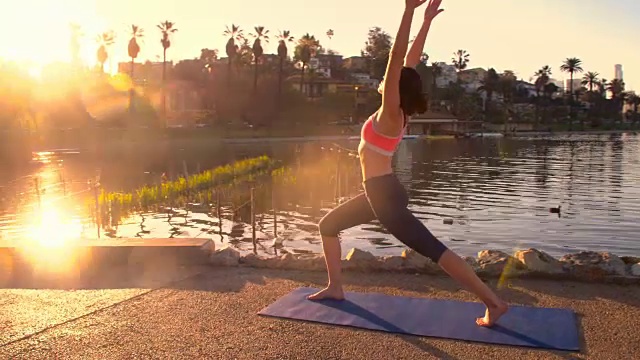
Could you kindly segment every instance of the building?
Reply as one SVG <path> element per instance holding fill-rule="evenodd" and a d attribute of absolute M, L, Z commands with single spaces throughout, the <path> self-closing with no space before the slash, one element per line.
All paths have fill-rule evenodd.
<path fill-rule="evenodd" d="M 558 88 L 558 92 L 560 93 L 564 93 L 564 84 L 561 80 L 557 80 L 552 78 L 550 80 L 549 78 L 549 83 L 554 83 Z"/>
<path fill-rule="evenodd" d="M 164 66 L 163 62 L 152 62 L 148 61 L 144 63 L 133 63 L 133 80 L 136 85 L 158 85 L 162 83 L 162 75 Z M 132 62 L 122 62 L 118 64 L 118 72 L 129 75 L 131 74 Z M 167 77 L 173 68 L 173 61 L 167 61 L 166 65 Z"/>
<path fill-rule="evenodd" d="M 614 79 L 624 80 L 623 79 L 623 74 L 622 65 L 620 64 L 616 64 L 615 67 L 615 74 Z"/>
<path fill-rule="evenodd" d="M 440 74 L 436 78 L 436 86 L 439 88 L 447 87 L 451 83 L 455 83 L 458 79 L 458 75 L 457 70 L 455 66 L 444 63 L 435 63 L 440 70 Z"/>
<path fill-rule="evenodd" d="M 571 79 L 566 79 L 565 82 L 565 89 L 567 93 L 571 91 L 572 88 L 574 93 L 580 91 L 582 87 L 582 81 L 579 77 L 578 79 L 574 78 L 573 81 L 573 88 L 571 85 Z"/>
<path fill-rule="evenodd" d="M 479 82 L 485 79 L 486 75 L 488 71 L 482 68 L 474 68 L 472 69 L 463 70 L 458 73 L 458 78 L 464 83 L 470 83 Z"/>
<path fill-rule="evenodd" d="M 368 63 L 366 58 L 359 56 L 355 56 L 344 59 L 343 63 L 343 67 L 348 70 L 357 72 L 368 71 Z"/>
<path fill-rule="evenodd" d="M 461 84 L 465 91 L 470 93 L 477 92 L 482 85 L 488 71 L 484 69 L 480 68 L 472 68 L 474 69 L 463 70 L 458 73 L 458 78 L 461 82 Z"/>
<path fill-rule="evenodd" d="M 516 87 L 523 92 L 526 91 L 528 97 L 532 97 L 537 95 L 536 85 L 522 80 L 517 80 L 516 83 Z"/>
<path fill-rule="evenodd" d="M 372 89 L 376 89 L 379 87 L 380 81 L 371 77 L 370 74 L 366 73 L 352 73 L 354 74 L 350 74 L 351 78 L 353 79 L 356 84 Z"/>

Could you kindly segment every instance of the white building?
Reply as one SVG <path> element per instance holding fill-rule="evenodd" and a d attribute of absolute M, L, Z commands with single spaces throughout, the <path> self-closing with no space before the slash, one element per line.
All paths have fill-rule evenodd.
<path fill-rule="evenodd" d="M 624 80 L 623 79 L 623 74 L 622 65 L 620 64 L 616 64 L 615 67 L 615 74 L 614 79 Z"/>
<path fill-rule="evenodd" d="M 371 77 L 369 74 L 365 73 L 354 73 L 350 75 L 355 81 L 357 83 L 362 85 L 373 89 L 377 89 L 380 83 L 380 81 Z"/>
<path fill-rule="evenodd" d="M 458 78 L 458 74 L 455 66 L 444 63 L 436 63 L 440 70 L 440 75 L 436 77 L 436 86 L 440 88 L 447 87 L 452 82 L 457 82 Z"/>
<path fill-rule="evenodd" d="M 583 81 L 579 78 L 578 79 L 574 78 L 573 81 L 573 89 L 571 86 L 571 79 L 566 79 L 566 82 L 565 89 L 567 92 L 571 91 L 572 88 L 574 92 L 574 93 L 580 90 L 582 86 L 581 82 Z"/>

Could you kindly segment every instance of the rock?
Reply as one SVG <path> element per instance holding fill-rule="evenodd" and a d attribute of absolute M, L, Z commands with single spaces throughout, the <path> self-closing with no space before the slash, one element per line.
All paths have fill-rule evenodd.
<path fill-rule="evenodd" d="M 443 224 L 450 225 L 452 225 L 454 223 L 453 219 L 444 219 L 443 222 Z"/>
<path fill-rule="evenodd" d="M 404 268 L 405 260 L 402 256 L 386 256 L 379 259 L 381 264 L 380 267 L 384 270 L 399 271 L 403 269 Z"/>
<path fill-rule="evenodd" d="M 346 261 L 343 262 L 343 267 L 347 269 L 357 268 L 358 269 L 369 269 L 375 266 L 377 262 L 377 258 L 369 252 L 354 248 L 349 251 L 346 257 Z"/>
<path fill-rule="evenodd" d="M 218 250 L 211 254 L 209 258 L 209 262 L 211 265 L 222 266 L 238 266 L 240 259 L 240 255 L 239 251 L 231 247 L 227 247 L 222 249 Z"/>
<path fill-rule="evenodd" d="M 639 276 L 640 278 L 640 261 L 639 263 L 632 265 L 630 271 L 631 275 L 635 276 Z"/>
<path fill-rule="evenodd" d="M 640 263 L 640 257 L 624 256 L 622 256 L 621 259 L 625 264 L 632 265 L 639 263 Z"/>
<path fill-rule="evenodd" d="M 478 263 L 476 259 L 476 258 L 468 256 L 467 256 L 463 258 L 473 269 L 474 267 L 474 269 L 478 267 Z"/>
<path fill-rule="evenodd" d="M 295 269 L 296 265 L 297 259 L 295 255 L 291 253 L 285 253 L 279 257 L 278 266 L 278 268 L 285 269 Z"/>
<path fill-rule="evenodd" d="M 313 271 L 326 270 L 326 266 L 324 256 L 319 254 L 314 254 L 312 255 L 308 255 L 298 256 L 293 264 L 293 268 L 300 270 Z"/>
<path fill-rule="evenodd" d="M 493 275 L 499 275 L 505 272 L 515 272 L 526 269 L 523 263 L 517 259 L 501 251 L 493 250 L 483 250 L 478 253 L 478 268 L 483 272 Z"/>
<path fill-rule="evenodd" d="M 440 270 L 439 266 L 430 259 L 418 253 L 412 249 L 405 249 L 401 256 L 404 260 L 404 266 L 408 269 L 423 271 L 432 272 L 436 272 Z"/>
<path fill-rule="evenodd" d="M 346 258 L 349 261 L 353 261 L 357 262 L 361 261 L 368 262 L 376 261 L 376 257 L 372 254 L 370 252 L 364 251 L 353 247 L 347 255 Z"/>
<path fill-rule="evenodd" d="M 254 253 L 250 253 L 240 258 L 240 263 L 249 266 L 259 268 L 278 268 L 280 260 L 278 257 L 264 257 L 256 255 Z"/>
<path fill-rule="evenodd" d="M 514 257 L 524 264 L 528 270 L 543 273 L 554 274 L 563 273 L 564 271 L 562 263 L 558 260 L 544 252 L 534 249 L 518 251 Z"/>
<path fill-rule="evenodd" d="M 578 253 L 570 254 L 563 256 L 560 260 L 569 271 L 574 275 L 578 277 L 593 280 L 599 279 L 608 276 L 613 275 L 626 276 L 626 264 L 617 256 L 607 252 L 601 253 L 590 251 L 584 251 Z"/>

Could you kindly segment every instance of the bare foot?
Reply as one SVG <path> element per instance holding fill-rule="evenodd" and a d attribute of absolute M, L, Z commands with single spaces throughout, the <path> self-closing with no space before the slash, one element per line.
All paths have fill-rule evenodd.
<path fill-rule="evenodd" d="M 490 327 L 494 325 L 501 316 L 505 314 L 508 310 L 508 304 L 501 300 L 496 305 L 487 306 L 487 309 L 483 318 L 477 318 L 476 321 L 477 325 L 486 327 Z"/>
<path fill-rule="evenodd" d="M 308 300 L 320 300 L 325 299 L 344 300 L 344 294 L 341 286 L 328 286 L 328 287 L 314 294 L 308 296 Z"/>

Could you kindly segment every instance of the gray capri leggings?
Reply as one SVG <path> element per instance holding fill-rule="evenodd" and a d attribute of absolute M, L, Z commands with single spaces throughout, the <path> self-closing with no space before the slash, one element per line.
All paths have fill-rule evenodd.
<path fill-rule="evenodd" d="M 448 248 L 431 233 L 421 221 L 414 216 L 408 208 L 408 196 L 405 189 L 394 174 L 390 174 L 368 179 L 364 183 L 365 192 L 340 205 L 325 215 L 319 222 L 319 230 L 321 235 L 328 237 L 337 237 L 340 232 L 352 227 L 370 222 L 377 218 L 384 227 L 395 237 L 400 241 L 417 252 L 437 263 L 442 255 Z"/>

